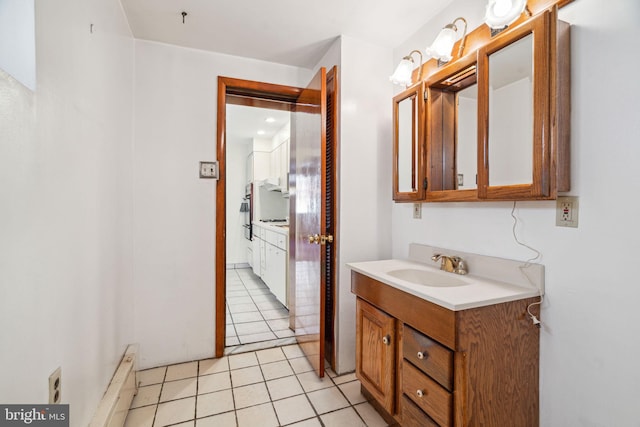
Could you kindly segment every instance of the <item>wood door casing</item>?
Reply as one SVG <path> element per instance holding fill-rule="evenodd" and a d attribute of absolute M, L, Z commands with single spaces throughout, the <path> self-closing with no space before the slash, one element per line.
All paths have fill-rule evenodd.
<path fill-rule="evenodd" d="M 216 190 L 216 272 L 215 357 L 222 357 L 224 353 L 225 339 L 226 254 L 226 164 L 226 104 L 232 104 L 292 111 L 297 107 L 300 112 L 318 102 L 316 94 L 301 88 L 223 77 L 218 77 L 217 128 L 217 157 L 220 161 L 220 176 Z M 325 210 L 322 220 L 324 234 L 329 233 L 336 237 L 336 198 L 337 174 L 336 170 L 338 137 L 337 86 L 337 67 L 335 67 L 321 79 L 329 89 L 319 97 L 333 104 L 332 114 L 324 113 L 325 117 L 321 119 L 320 134 L 331 135 L 326 144 L 318 139 L 318 147 L 322 148 L 322 158 L 325 163 L 322 167 L 330 172 L 325 174 L 322 183 L 322 188 L 324 200 L 322 204 Z M 330 285 L 319 298 L 317 311 L 328 314 L 321 324 L 332 332 L 335 319 L 333 307 L 320 307 L 320 301 L 335 298 L 335 290 Z M 335 278 L 335 250 L 325 252 L 322 258 L 322 273 L 318 273 L 318 277 Z M 335 367 L 335 338 L 332 333 L 326 334 L 322 331 L 323 335 L 317 334 L 317 343 L 321 340 L 329 347 L 323 354 Z M 291 204 L 295 204 L 295 174 L 290 173 Z M 294 254 L 297 246 L 296 232 L 290 232 L 289 249 Z M 290 314 L 291 327 L 295 327 L 295 305 L 291 305 Z M 295 264 L 290 261 L 289 278 L 295 278 Z M 295 170 L 295 157 L 292 153 L 289 165 L 291 172 Z M 295 216 L 290 215 L 290 231 L 295 231 Z M 324 361 L 318 346 L 315 359 Z M 291 286 L 290 299 L 295 300 L 294 286 Z"/>
<path fill-rule="evenodd" d="M 302 92 L 301 88 L 266 83 L 219 76 L 218 81 L 217 106 L 217 140 L 216 157 L 219 161 L 219 178 L 216 185 L 216 203 L 215 274 L 215 357 L 220 357 L 224 356 L 225 340 L 226 306 L 225 302 L 226 294 L 226 163 L 226 105 L 231 104 L 290 110 Z"/>

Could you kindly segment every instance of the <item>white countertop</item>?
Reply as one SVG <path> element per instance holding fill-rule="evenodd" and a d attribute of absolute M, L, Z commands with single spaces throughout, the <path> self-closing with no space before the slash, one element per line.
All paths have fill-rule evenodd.
<path fill-rule="evenodd" d="M 273 222 L 264 222 L 254 221 L 252 225 L 259 227 L 281 234 L 288 235 L 289 231 L 289 223 Z"/>
<path fill-rule="evenodd" d="M 398 289 L 451 310 L 457 311 L 538 296 L 540 295 L 540 290 L 534 287 L 526 287 L 503 282 L 497 280 L 471 275 L 458 275 L 441 271 L 429 265 L 413 261 L 391 259 L 386 260 L 350 263 L 346 265 L 351 269 Z M 458 286 L 435 287 L 418 284 L 391 276 L 387 272 L 402 269 L 420 269 L 447 275 L 452 275 L 469 284 Z"/>

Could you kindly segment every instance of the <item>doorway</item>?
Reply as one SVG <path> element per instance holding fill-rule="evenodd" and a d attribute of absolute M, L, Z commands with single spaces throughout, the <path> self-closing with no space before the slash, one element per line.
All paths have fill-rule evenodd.
<path fill-rule="evenodd" d="M 227 167 L 226 162 L 227 147 L 226 132 L 227 105 L 237 105 L 266 108 L 284 111 L 293 111 L 304 91 L 300 88 L 222 77 L 218 78 L 217 157 L 220 161 L 220 176 L 216 191 L 216 313 L 216 341 L 215 356 L 220 357 L 224 354 L 227 319 L 226 315 L 227 267 L 226 227 L 227 223 L 226 210 L 227 201 L 226 186 Z M 331 227 L 331 232 L 335 237 L 335 186 L 337 181 L 335 173 L 337 138 L 337 127 L 336 100 L 337 88 L 336 67 L 327 74 L 327 106 L 326 127 L 327 131 L 326 146 L 322 147 L 322 151 L 326 156 L 327 173 L 322 186 L 327 190 L 324 202 L 328 208 L 326 221 Z M 324 325 L 325 359 L 335 368 L 335 335 L 334 331 L 335 309 L 335 251 L 331 246 L 327 246 L 324 256 L 322 275 L 325 318 Z M 292 318 L 296 308 L 290 305 Z"/>
<path fill-rule="evenodd" d="M 233 104 L 226 104 L 226 197 L 227 201 L 226 252 L 227 259 L 226 284 L 226 348 L 241 345 L 243 350 L 247 349 L 246 345 L 251 344 L 255 347 L 279 346 L 295 343 L 294 332 L 290 329 L 287 292 L 287 271 L 289 200 L 288 182 L 291 111 Z"/>

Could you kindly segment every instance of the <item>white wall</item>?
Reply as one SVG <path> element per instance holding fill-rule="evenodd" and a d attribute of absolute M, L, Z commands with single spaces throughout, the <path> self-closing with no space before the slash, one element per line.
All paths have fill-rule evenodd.
<path fill-rule="evenodd" d="M 198 179 L 198 162 L 216 158 L 216 122 L 217 76 L 223 76 L 296 86 L 304 86 L 311 76 L 309 70 L 242 58 L 144 41 L 136 41 L 135 93 L 136 97 L 135 117 L 134 182 L 135 217 L 134 233 L 135 285 L 135 335 L 140 344 L 141 368 L 213 356 L 214 349 L 215 276 L 215 181 Z"/>
<path fill-rule="evenodd" d="M 226 265 L 233 264 L 247 263 L 247 248 L 250 243 L 245 237 L 244 233 L 245 213 L 240 211 L 240 205 L 244 202 L 245 190 L 247 183 L 247 157 L 251 150 L 251 139 L 243 141 L 228 140 L 226 156 L 227 167 L 227 195 L 226 218 L 227 224 L 226 228 L 227 256 Z"/>
<path fill-rule="evenodd" d="M 63 0 L 54 2 L 42 1 L 36 6 L 37 92 L 31 92 L 4 73 L 0 73 L 0 323 L 0 402 L 5 403 L 46 403 L 48 399 L 48 377 L 57 367 L 62 366 L 62 402 L 71 404 L 71 425 L 80 426 L 88 424 L 127 345 L 133 341 L 132 272 L 132 170 L 131 155 L 133 128 L 133 41 L 119 2 L 115 0 L 94 1 L 79 8 L 77 1 Z M 91 21 L 96 27 L 94 34 L 88 32 Z"/>
<path fill-rule="evenodd" d="M 636 136 L 640 133 L 640 123 L 637 119 L 637 100 L 640 94 L 640 83 L 632 74 L 640 65 L 640 27 L 636 24 L 640 13 L 640 4 L 634 0 L 621 0 L 604 4 L 596 0 L 578 0 L 562 9 L 559 16 L 572 24 L 572 194 L 580 196 L 580 226 L 576 229 L 555 227 L 555 202 L 519 202 L 515 214 L 521 219 L 517 230 L 521 240 L 541 251 L 546 269 L 546 296 L 542 311 L 541 356 L 541 427 L 638 425 L 637 404 L 640 393 L 640 373 L 635 356 L 640 350 L 637 302 L 640 298 L 640 289 L 634 268 L 640 249 L 640 227 L 632 222 L 640 207 L 636 194 L 640 184 L 640 178 L 636 172 L 640 149 Z M 393 257 L 406 257 L 408 243 L 418 242 L 483 254 L 523 260 L 533 255 L 514 242 L 511 231 L 510 203 L 449 203 L 423 205 L 422 221 L 412 219 L 410 205 L 393 204 Z M 482 19 L 484 2 L 456 1 L 446 13 L 467 18 L 472 29 Z M 430 21 L 424 28 L 439 28 L 448 21 L 443 18 Z M 402 46 L 424 44 L 423 32 Z M 403 54 L 396 49 L 395 56 Z"/>
<path fill-rule="evenodd" d="M 388 257 L 391 238 L 389 225 L 391 212 L 388 201 L 391 196 L 391 146 L 390 142 L 392 109 L 391 99 L 393 95 L 392 88 L 388 81 L 388 67 L 392 59 L 392 50 L 380 47 L 343 35 L 320 62 L 320 66 L 339 66 L 339 100 L 340 121 L 339 146 L 338 223 L 339 237 L 337 241 L 338 247 L 337 332 L 337 369 L 339 373 L 353 371 L 355 367 L 355 297 L 350 290 L 350 271 L 344 264 L 351 262 Z"/>

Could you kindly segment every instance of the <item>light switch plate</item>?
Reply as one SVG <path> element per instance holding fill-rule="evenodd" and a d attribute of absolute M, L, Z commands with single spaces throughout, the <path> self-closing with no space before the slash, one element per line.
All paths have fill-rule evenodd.
<path fill-rule="evenodd" d="M 578 197 L 574 196 L 560 196 L 557 198 L 556 215 L 556 226 L 571 227 L 578 228 L 578 211 L 579 213 L 578 204 Z"/>
<path fill-rule="evenodd" d="M 199 171 L 200 175 L 200 178 L 211 179 L 219 179 L 219 174 L 218 161 L 208 162 L 200 161 L 200 167 Z"/>

